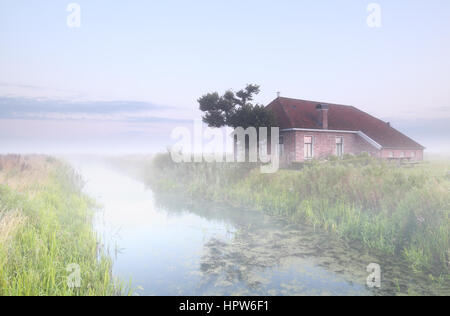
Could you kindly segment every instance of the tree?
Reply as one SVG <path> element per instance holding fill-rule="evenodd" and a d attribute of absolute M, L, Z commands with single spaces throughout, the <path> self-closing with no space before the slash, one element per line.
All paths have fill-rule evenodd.
<path fill-rule="evenodd" d="M 211 127 L 219 128 L 227 126 L 235 128 L 242 127 L 245 129 L 249 127 L 256 127 L 254 128 L 265 127 L 269 128 L 276 126 L 275 116 L 265 106 L 257 104 L 253 104 L 254 97 L 259 94 L 261 86 L 250 84 L 243 89 L 235 93 L 230 90 L 226 91 L 221 97 L 217 92 L 207 94 L 201 97 L 198 101 L 200 106 L 200 110 L 205 113 L 202 120 Z"/>

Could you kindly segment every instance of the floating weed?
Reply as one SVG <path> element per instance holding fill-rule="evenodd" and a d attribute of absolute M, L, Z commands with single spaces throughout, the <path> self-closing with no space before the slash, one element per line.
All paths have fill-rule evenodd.
<path fill-rule="evenodd" d="M 450 240 L 450 182 L 447 174 L 448 164 L 425 163 L 414 168 L 402 168 L 365 157 L 320 163 L 305 164 L 300 170 L 281 170 L 275 174 L 261 174 L 255 165 L 237 164 L 176 164 L 172 162 L 169 155 L 158 155 L 151 164 L 146 163 L 146 182 L 156 190 L 168 190 L 182 192 L 193 198 L 212 200 L 227 203 L 233 206 L 258 210 L 274 215 L 280 215 L 298 222 L 307 222 L 316 228 L 320 227 L 342 237 L 362 241 L 368 248 L 382 251 L 387 254 L 406 257 L 414 271 L 433 271 L 433 275 L 448 275 Z"/>

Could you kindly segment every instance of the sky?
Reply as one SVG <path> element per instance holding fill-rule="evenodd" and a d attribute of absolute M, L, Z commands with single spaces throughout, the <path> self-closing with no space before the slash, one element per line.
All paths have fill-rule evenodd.
<path fill-rule="evenodd" d="M 450 151 L 450 18 L 450 0 L 426 0 L 366 1 L 360 0 L 270 1 L 266 0 L 188 1 L 107 1 L 103 0 L 53 1 L 0 0 L 0 152 L 160 152 L 171 144 L 170 133 L 176 126 L 192 126 L 192 120 L 200 118 L 197 99 L 205 93 L 230 89 L 239 90 L 249 83 L 261 84 L 261 92 L 256 101 L 267 105 L 279 92 L 287 97 L 351 105 L 387 121 L 428 148 L 430 152 Z M 368 5 L 374 2 L 380 9 L 377 27 L 370 27 Z M 79 27 L 73 27 L 73 12 L 66 11 L 71 2 L 79 6 Z"/>

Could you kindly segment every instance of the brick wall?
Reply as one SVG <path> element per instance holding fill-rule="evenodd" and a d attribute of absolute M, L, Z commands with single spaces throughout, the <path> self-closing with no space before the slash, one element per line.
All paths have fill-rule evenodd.
<path fill-rule="evenodd" d="M 378 150 L 358 135 L 354 133 L 330 132 L 317 132 L 295 131 L 291 131 L 287 132 L 283 132 L 282 135 L 284 139 L 284 155 L 281 159 L 282 162 L 288 164 L 294 162 L 300 162 L 304 161 L 304 136 L 313 136 L 313 156 L 317 159 L 325 158 L 329 156 L 336 155 L 336 137 L 342 137 L 343 141 L 343 150 L 344 154 L 358 154 L 366 152 L 376 157 L 380 157 L 380 151 Z"/>

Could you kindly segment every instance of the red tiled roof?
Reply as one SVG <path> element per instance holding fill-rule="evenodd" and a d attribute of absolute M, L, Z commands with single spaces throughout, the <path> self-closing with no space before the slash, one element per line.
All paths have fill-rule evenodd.
<path fill-rule="evenodd" d="M 281 97 L 274 100 L 268 106 L 274 113 L 277 118 L 281 129 L 299 128 L 310 129 L 322 129 L 320 112 L 316 108 L 318 104 L 324 104 L 329 106 L 328 117 L 328 130 L 355 131 L 361 131 L 384 148 L 413 149 L 424 149 L 424 147 L 405 135 L 393 128 L 387 123 L 372 116 L 352 106 L 349 106 L 286 98 Z"/>

